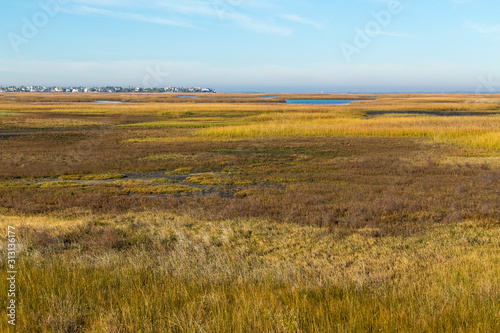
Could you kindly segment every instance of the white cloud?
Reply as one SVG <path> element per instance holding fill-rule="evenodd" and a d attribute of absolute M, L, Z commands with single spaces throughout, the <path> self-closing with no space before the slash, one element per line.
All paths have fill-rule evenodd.
<path fill-rule="evenodd" d="M 309 20 L 305 18 L 295 14 L 282 14 L 278 16 L 280 17 L 293 22 L 304 24 L 313 26 L 318 29 L 322 29 L 322 25 L 319 24 L 311 20 Z"/>
<path fill-rule="evenodd" d="M 233 12 L 225 13 L 225 17 L 243 27 L 247 30 L 262 34 L 267 34 L 281 36 L 293 36 L 293 31 L 292 29 L 275 24 L 272 21 L 270 22 L 257 21 L 248 16 L 239 13 Z"/>
<path fill-rule="evenodd" d="M 188 15 L 190 15 L 217 16 L 216 9 L 211 2 L 203 1 L 184 1 L 180 3 L 176 2 L 168 1 L 170 2 L 164 2 L 158 3 L 158 7 L 171 13 L 173 12 Z"/>
<path fill-rule="evenodd" d="M 56 0 L 59 1 L 62 5 L 69 4 L 89 5 L 96 6 L 123 6 L 132 5 L 138 3 L 128 0 Z"/>
<path fill-rule="evenodd" d="M 201 1 L 185 1 L 181 3 L 161 3 L 160 5 L 169 11 L 181 14 L 207 17 L 222 22 L 229 21 L 244 28 L 246 30 L 262 34 L 267 34 L 281 36 L 292 36 L 293 30 L 289 28 L 281 26 L 270 20 L 268 21 L 256 20 L 250 15 L 245 13 L 243 5 L 248 5 L 245 1 L 232 1 L 215 1 L 211 2 Z M 251 5 L 258 6 L 255 2 Z"/>
<path fill-rule="evenodd" d="M 130 20 L 139 21 L 157 24 L 174 26 L 185 27 L 194 27 L 192 24 L 176 20 L 164 19 L 166 18 L 131 13 L 114 11 L 85 6 L 80 6 L 69 11 L 70 12 L 78 14 L 96 14 L 111 17 Z"/>
<path fill-rule="evenodd" d="M 86 15 L 92 14 L 151 23 L 191 28 L 195 25 L 191 22 L 199 23 L 195 20 L 204 17 L 216 22 L 222 22 L 226 21 L 239 26 L 246 30 L 261 34 L 266 34 L 280 36 L 290 36 L 294 34 L 292 29 L 278 24 L 273 20 L 271 15 L 267 20 L 257 20 L 243 10 L 247 7 L 256 8 L 261 8 L 263 4 L 258 1 L 228 0 L 201 1 L 193 0 L 164 2 L 155 0 L 147 3 L 140 9 L 153 10 L 159 14 L 163 13 L 167 17 L 171 17 L 175 14 L 176 19 L 172 19 L 161 16 L 153 16 L 122 11 L 100 8 L 103 7 L 118 6 L 122 7 L 133 6 L 137 6 L 137 2 L 110 0 L 65 0 L 73 4 L 62 11 L 75 14 Z M 315 23 L 307 21 L 302 21 L 302 23 L 314 24 Z M 296 20 L 301 18 L 295 17 Z M 180 16 L 182 20 L 178 19 Z"/>
<path fill-rule="evenodd" d="M 492 34 L 500 34 L 500 24 L 496 25 L 494 25 L 476 24 L 468 21 L 465 23 L 465 27 L 473 30 L 481 34 L 489 35 Z"/>

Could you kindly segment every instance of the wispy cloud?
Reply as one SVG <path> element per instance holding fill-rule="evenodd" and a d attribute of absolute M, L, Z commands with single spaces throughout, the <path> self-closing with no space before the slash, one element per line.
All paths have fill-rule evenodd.
<path fill-rule="evenodd" d="M 124 6 L 136 4 L 136 2 L 132 2 L 131 0 L 62 0 L 60 1 L 64 4 L 76 4 L 81 5 L 102 6 Z"/>
<path fill-rule="evenodd" d="M 207 17 L 221 21 L 229 21 L 240 26 L 246 30 L 262 34 L 267 34 L 281 36 L 289 36 L 293 35 L 293 30 L 289 28 L 280 25 L 276 23 L 271 19 L 267 21 L 257 20 L 245 12 L 243 5 L 250 5 L 242 1 L 225 1 L 221 2 L 215 1 L 211 2 L 201 1 L 185 1 L 181 3 L 161 3 L 160 5 L 169 11 L 179 14 Z M 258 4 L 254 2 L 251 5 L 255 7 Z"/>
<path fill-rule="evenodd" d="M 79 6 L 69 10 L 69 12 L 83 15 L 94 14 L 117 18 L 145 22 L 149 23 L 182 27 L 191 28 L 195 27 L 192 24 L 185 22 L 177 20 L 173 20 L 155 16 L 150 16 L 139 14 L 123 12 L 113 11 L 105 9 L 101 9 L 87 6 Z"/>
<path fill-rule="evenodd" d="M 489 35 L 496 34 L 500 34 L 500 24 L 496 25 L 494 25 L 476 24 L 468 21 L 464 24 L 465 27 L 473 30 L 481 34 Z"/>
<path fill-rule="evenodd" d="M 242 14 L 236 13 L 228 13 L 227 16 L 229 19 L 235 22 L 243 27 L 247 30 L 262 34 L 268 34 L 280 36 L 293 36 L 293 29 L 281 26 L 273 23 L 269 23 L 261 21 L 257 21 L 248 16 Z"/>
<path fill-rule="evenodd" d="M 311 20 L 305 18 L 301 16 L 294 14 L 282 14 L 278 16 L 280 17 L 293 22 L 304 24 L 313 26 L 318 29 L 322 29 L 322 25 L 319 24 Z"/>
<path fill-rule="evenodd" d="M 161 2 L 157 4 L 158 8 L 168 11 L 170 13 L 175 13 L 188 15 L 217 16 L 215 4 L 205 1 L 184 1 L 180 3 L 178 2 L 173 2 Z"/>
<path fill-rule="evenodd" d="M 137 6 L 137 3 L 131 2 L 127 0 L 122 1 L 112 0 L 66 0 L 73 5 L 63 10 L 72 14 L 88 15 L 100 15 L 117 18 L 166 25 L 190 28 L 194 28 L 199 18 L 206 18 L 215 22 L 227 21 L 244 29 L 255 33 L 282 36 L 289 36 L 293 35 L 293 29 L 280 25 L 273 20 L 272 16 L 265 20 L 261 19 L 255 19 L 252 15 L 245 13 L 243 4 L 255 7 L 259 4 L 254 1 L 248 3 L 241 1 L 208 1 L 188 0 L 181 2 L 166 2 L 153 0 L 148 3 L 145 9 L 150 11 L 153 10 L 159 13 L 164 13 L 165 17 L 158 14 L 155 16 L 133 13 L 125 11 L 110 10 L 109 7 L 118 7 Z M 297 16 L 287 18 L 290 20 L 300 21 L 305 24 L 311 24 L 316 25 L 314 22 L 308 21 Z M 177 19 L 170 19 L 173 15 Z"/>

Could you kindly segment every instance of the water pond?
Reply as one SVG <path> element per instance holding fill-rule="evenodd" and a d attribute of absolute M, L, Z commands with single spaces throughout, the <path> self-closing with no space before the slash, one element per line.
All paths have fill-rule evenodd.
<path fill-rule="evenodd" d="M 125 103 L 120 101 L 116 101 L 100 100 L 96 100 L 98 101 L 94 101 L 94 103 L 105 104 L 123 104 Z"/>

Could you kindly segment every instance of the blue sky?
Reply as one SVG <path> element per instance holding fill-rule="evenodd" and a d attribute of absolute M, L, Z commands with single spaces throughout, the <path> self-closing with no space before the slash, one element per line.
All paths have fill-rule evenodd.
<path fill-rule="evenodd" d="M 185 0 L 181 1 L 77 0 L 4 1 L 0 18 L 0 85 L 56 85 L 187 86 L 211 87 L 221 91 L 296 92 L 425 92 L 471 91 L 486 92 L 500 91 L 500 2 L 496 0 L 412 0 L 408 1 L 374 0 L 289 1 L 279 0 Z"/>

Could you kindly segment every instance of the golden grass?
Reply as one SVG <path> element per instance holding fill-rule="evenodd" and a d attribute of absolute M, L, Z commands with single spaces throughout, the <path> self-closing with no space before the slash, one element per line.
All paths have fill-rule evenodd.
<path fill-rule="evenodd" d="M 497 249 L 500 242 L 498 221 L 470 220 L 457 224 L 431 228 L 426 233 L 407 237 L 375 237 L 376 230 L 365 228 L 343 238 L 335 237 L 323 228 L 252 219 L 239 219 L 215 222 L 161 213 L 134 213 L 119 217 L 108 216 L 68 221 L 57 218 L 8 217 L 0 222 L 4 227 L 8 223 L 18 228 L 20 247 L 18 286 L 23 304 L 19 309 L 18 330 L 29 332 L 85 331 L 90 332 L 165 332 L 177 331 L 262 332 L 418 332 L 497 332 L 500 328 L 500 255 Z M 0 288 L 7 289 L 6 280 L 1 279 Z M 7 330 L 7 322 L 2 320 L 0 329 Z M 1 240 L 0 246 L 4 250 L 6 240 Z"/>
<path fill-rule="evenodd" d="M 377 117 L 370 119 L 359 119 L 347 117 L 340 117 L 336 114 L 330 118 L 327 117 L 316 119 L 313 114 L 287 114 L 280 113 L 274 115 L 274 119 L 240 126 L 230 126 L 200 130 L 199 135 L 203 137 L 212 137 L 225 139 L 242 138 L 276 137 L 323 136 L 381 136 L 394 137 L 405 136 L 429 138 L 439 142 L 454 143 L 463 146 L 496 150 L 500 150 L 500 119 L 496 117 L 440 117 L 436 116 L 426 117 Z"/>
<path fill-rule="evenodd" d="M 22 226 L 26 227 L 41 228 L 49 228 L 55 231 L 57 230 L 62 231 L 74 230 L 74 228 L 84 224 L 88 222 L 89 217 L 81 218 L 69 221 L 66 219 L 59 218 L 54 216 L 41 215 L 35 216 L 27 216 L 5 215 L 0 215 L 0 227 L 4 229 L 8 229 L 8 226 L 13 226 L 17 228 Z"/>
<path fill-rule="evenodd" d="M 81 104 L 64 101 L 76 97 L 53 94 L 35 94 L 28 96 L 21 94 L 11 94 L 19 100 L 0 99 L 0 106 L 7 112 L 37 112 L 99 114 L 115 114 L 123 113 L 167 115 L 176 118 L 182 118 L 186 112 L 215 115 L 222 113 L 244 114 L 244 115 L 281 110 L 289 112 L 311 111 L 311 105 L 293 105 L 266 103 L 253 103 L 251 98 L 244 104 L 224 103 L 226 97 L 222 94 L 220 99 L 215 98 L 215 103 L 196 103 L 192 100 L 185 99 L 180 104 L 176 98 L 166 98 L 163 103 L 157 101 L 158 94 L 146 94 L 142 95 L 132 94 L 117 94 L 114 98 L 125 100 L 132 98 L 142 100 L 136 104 L 85 104 L 84 108 Z M 453 111 L 462 112 L 481 111 L 498 113 L 500 109 L 500 95 L 450 94 L 383 94 L 374 96 L 378 98 L 353 103 L 347 106 L 340 106 L 322 105 L 314 106 L 315 110 L 357 111 L 362 112 L 370 110 L 377 111 Z M 326 99 L 330 98 L 339 99 L 355 99 L 370 98 L 366 95 L 312 94 L 278 94 L 284 99 Z M 108 94 L 95 94 L 88 100 L 110 99 Z M 42 103 L 36 103 L 37 98 L 44 98 L 49 101 Z M 249 97 L 253 95 L 245 95 Z"/>

